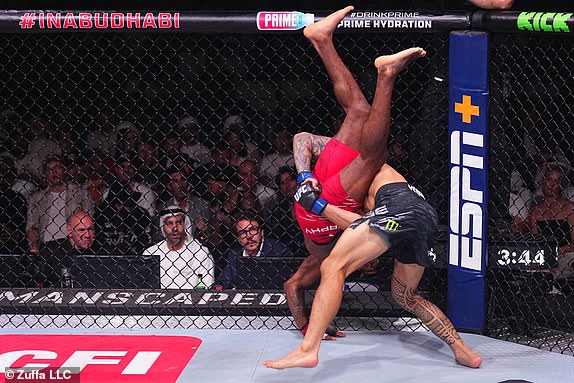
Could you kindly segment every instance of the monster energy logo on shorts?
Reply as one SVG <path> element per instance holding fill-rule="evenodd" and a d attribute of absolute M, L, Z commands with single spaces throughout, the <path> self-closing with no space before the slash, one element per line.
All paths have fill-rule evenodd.
<path fill-rule="evenodd" d="M 395 231 L 397 230 L 399 226 L 399 222 L 395 221 L 396 220 L 389 219 L 386 224 L 385 229 L 388 231 Z"/>

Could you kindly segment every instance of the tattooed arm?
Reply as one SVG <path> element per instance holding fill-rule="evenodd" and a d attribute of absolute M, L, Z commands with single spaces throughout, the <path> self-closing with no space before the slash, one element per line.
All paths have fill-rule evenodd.
<path fill-rule="evenodd" d="M 320 136 L 305 132 L 302 132 L 294 135 L 293 142 L 294 162 L 298 173 L 311 170 L 311 164 L 313 160 L 318 158 L 327 143 L 331 139 L 330 137 Z"/>

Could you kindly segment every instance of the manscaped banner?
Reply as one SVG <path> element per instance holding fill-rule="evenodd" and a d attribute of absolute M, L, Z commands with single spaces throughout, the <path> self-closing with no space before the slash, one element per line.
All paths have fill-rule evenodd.
<path fill-rule="evenodd" d="M 226 291 L 208 290 L 204 291 L 160 290 L 139 290 L 119 289 L 105 290 L 83 289 L 29 289 L 22 288 L 0 290 L 0 311 L 5 314 L 11 313 L 58 314 L 76 314 L 80 313 L 93 314 L 128 315 L 136 313 L 151 315 L 290 315 L 284 291 L 250 291 L 232 290 Z M 396 314 L 402 310 L 391 298 L 390 291 L 372 292 L 360 292 L 350 291 L 345 293 L 340 313 L 354 315 L 359 312 L 374 315 L 383 313 Z M 306 302 L 311 303 L 314 294 L 307 292 Z"/>

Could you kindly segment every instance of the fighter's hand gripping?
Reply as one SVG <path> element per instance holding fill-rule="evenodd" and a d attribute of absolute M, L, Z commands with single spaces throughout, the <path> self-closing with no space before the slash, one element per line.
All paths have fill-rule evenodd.
<path fill-rule="evenodd" d="M 306 183 L 310 183 L 314 189 L 319 189 L 320 187 L 319 181 L 316 179 L 310 171 L 303 171 L 298 174 L 297 178 L 297 182 L 299 186 L 300 186 Z"/>
<path fill-rule="evenodd" d="M 310 183 L 303 183 L 296 191 L 294 197 L 295 201 L 305 209 L 309 210 L 318 215 L 320 215 L 328 204 L 325 200 L 320 197 L 320 191 L 314 189 Z"/>

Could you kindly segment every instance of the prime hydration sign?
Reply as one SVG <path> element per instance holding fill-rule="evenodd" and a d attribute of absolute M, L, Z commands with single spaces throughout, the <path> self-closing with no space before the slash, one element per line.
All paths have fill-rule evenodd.
<path fill-rule="evenodd" d="M 487 73 L 488 61 L 488 38 L 486 33 L 462 31 L 451 33 L 450 42 L 449 83 L 449 151 L 450 189 L 449 204 L 448 275 L 448 305 L 449 317 L 457 328 L 478 332 L 483 331 L 485 316 L 485 273 L 487 254 L 487 177 L 488 77 Z"/>

